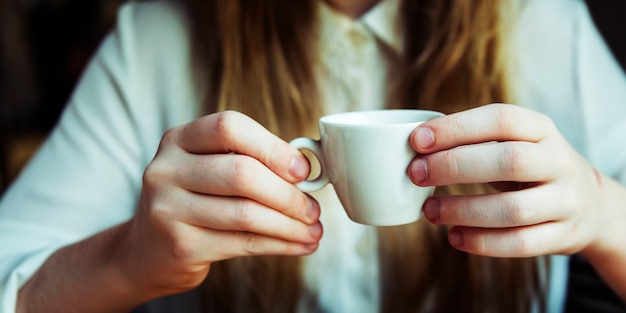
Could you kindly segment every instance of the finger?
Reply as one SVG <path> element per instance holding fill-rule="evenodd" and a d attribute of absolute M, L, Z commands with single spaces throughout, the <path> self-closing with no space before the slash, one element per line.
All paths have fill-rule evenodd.
<path fill-rule="evenodd" d="M 498 181 L 510 181 L 527 182 L 546 181 L 554 179 L 562 169 L 563 164 L 556 161 L 551 152 L 546 151 L 546 146 L 527 142 L 506 142 L 463 146 L 421 156 L 412 161 L 409 170 L 409 175 L 413 182 L 422 186 L 436 186 L 453 184 L 484 183 Z"/>
<path fill-rule="evenodd" d="M 555 129 L 549 118 L 537 112 L 513 105 L 501 104 L 492 104 L 445 116 L 425 122 L 418 127 L 411 135 L 410 140 L 412 147 L 419 153 L 426 154 L 459 146 L 492 141 L 520 141 L 537 142 L 545 138 L 548 133 Z"/>
<path fill-rule="evenodd" d="M 206 229 L 202 229 L 202 232 L 198 232 L 201 238 L 197 238 L 196 242 L 201 244 L 205 248 L 193 251 L 193 253 L 200 253 L 202 259 L 214 261 L 228 259 L 243 256 L 274 255 L 289 255 L 291 256 L 312 254 L 318 247 L 319 243 L 308 244 L 283 240 L 254 233 L 233 231 L 225 231 Z"/>
<path fill-rule="evenodd" d="M 577 248 L 574 243 L 577 242 L 575 232 L 564 224 L 552 222 L 542 224 L 522 227 L 508 228 L 476 228 L 460 226 L 451 228 L 448 235 L 448 239 L 451 245 L 457 249 L 474 254 L 495 257 L 530 257 L 549 254 L 560 253 L 575 253 Z"/>
<path fill-rule="evenodd" d="M 234 196 L 252 199 L 289 216 L 310 224 L 319 218 L 319 209 L 314 201 L 292 184 L 282 179 L 256 159 L 243 155 L 187 155 L 182 156 L 185 160 L 183 164 L 193 164 L 193 166 L 182 166 L 174 175 L 182 188 L 198 193 L 226 196 Z"/>
<path fill-rule="evenodd" d="M 185 151 L 196 154 L 236 153 L 250 156 L 258 160 L 284 179 L 293 183 L 305 179 L 309 172 L 309 165 L 303 155 L 296 149 L 270 132 L 257 122 L 243 114 L 233 111 L 227 111 L 206 116 L 169 132 L 173 141 Z"/>
<path fill-rule="evenodd" d="M 196 194 L 187 194 L 174 214 L 178 214 L 177 219 L 191 225 L 200 227 L 226 231 L 228 230 L 249 232 L 288 241 L 311 244 L 317 243 L 322 235 L 323 230 L 319 221 L 312 224 L 307 224 L 289 217 L 250 199 L 230 197 L 209 196 Z"/>
<path fill-rule="evenodd" d="M 424 216 L 433 223 L 451 225 L 486 228 L 504 228 L 533 225 L 553 221 L 563 220 L 569 216 L 571 210 L 576 204 L 576 195 L 567 195 L 567 192 L 558 186 L 547 185 L 518 191 L 468 196 L 435 196 L 428 199 L 424 205 Z"/>
<path fill-rule="evenodd" d="M 183 236 L 185 240 L 179 240 L 173 241 L 167 251 L 175 259 L 186 260 L 200 264 L 228 259 L 241 256 L 264 255 L 304 255 L 312 253 L 317 249 L 319 242 L 311 243 L 306 243 L 294 242 L 264 235 L 242 231 L 218 230 L 185 224 L 177 229 L 177 233 Z"/>

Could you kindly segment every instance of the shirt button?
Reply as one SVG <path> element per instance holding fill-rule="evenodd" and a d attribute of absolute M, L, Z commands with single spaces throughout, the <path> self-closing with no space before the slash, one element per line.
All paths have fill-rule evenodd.
<path fill-rule="evenodd" d="M 353 46 L 358 47 L 365 45 L 368 41 L 368 37 L 357 29 L 351 29 L 348 35 L 350 42 L 351 42 Z"/>

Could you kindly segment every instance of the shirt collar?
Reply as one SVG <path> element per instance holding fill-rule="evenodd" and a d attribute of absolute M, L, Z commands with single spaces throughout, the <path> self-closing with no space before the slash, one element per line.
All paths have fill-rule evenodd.
<path fill-rule="evenodd" d="M 339 39 L 340 32 L 351 28 L 356 24 L 362 25 L 375 37 L 398 53 L 402 51 L 403 46 L 401 34 L 397 29 L 396 17 L 398 16 L 400 0 L 382 0 L 358 19 L 354 20 L 337 11 L 332 8 L 324 1 L 320 1 L 320 17 L 322 36 L 323 42 L 330 44 Z"/>
<path fill-rule="evenodd" d="M 380 40 L 391 47 L 394 51 L 399 52 L 402 50 L 402 39 L 398 30 L 396 19 L 398 17 L 400 0 L 381 0 L 376 6 L 371 9 L 360 19 L 374 34 Z"/>

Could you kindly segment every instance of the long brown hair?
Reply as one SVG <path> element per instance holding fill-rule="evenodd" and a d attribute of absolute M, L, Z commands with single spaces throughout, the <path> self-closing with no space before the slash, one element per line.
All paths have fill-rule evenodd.
<path fill-rule="evenodd" d="M 315 122 L 322 113 L 314 69 L 317 64 L 317 0 L 179 0 L 189 16 L 195 64 L 199 68 L 198 85 L 205 93 L 205 113 L 233 109 L 247 114 L 286 139 L 309 134 L 315 129 Z M 502 16 L 504 7 L 499 0 L 403 0 L 397 27 L 404 37 L 405 48 L 403 53 L 404 70 L 390 86 L 389 102 L 398 107 L 432 109 L 449 113 L 493 102 L 510 102 L 511 95 L 506 83 L 508 67 L 504 58 L 506 31 Z M 447 228 L 422 221 L 410 225 L 379 228 L 379 250 L 381 269 L 381 312 L 442 311 L 482 312 L 487 311 L 527 312 L 537 300 L 541 307 L 545 301 L 539 274 L 538 258 L 520 259 L 490 258 L 466 254 L 451 248 L 447 242 Z M 298 305 L 316 306 L 315 294 L 308 294 L 302 283 L 299 257 L 275 257 L 241 258 L 215 263 L 203 286 L 205 311 L 228 312 L 293 312 Z M 450 193 L 489 192 L 483 185 L 440 188 L 437 192 Z"/>

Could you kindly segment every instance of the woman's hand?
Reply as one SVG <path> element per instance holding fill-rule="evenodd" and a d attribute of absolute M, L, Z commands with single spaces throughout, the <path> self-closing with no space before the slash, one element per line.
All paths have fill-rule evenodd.
<path fill-rule="evenodd" d="M 503 192 L 481 195 L 447 196 L 432 196 L 423 206 L 425 217 L 433 223 L 453 226 L 449 233 L 449 242 L 458 249 L 480 255 L 508 257 L 523 257 L 554 253 L 575 253 L 591 247 L 609 246 L 614 239 L 606 236 L 606 232 L 615 224 L 612 219 L 625 214 L 605 205 L 603 194 L 603 176 L 572 148 L 546 116 L 518 106 L 494 104 L 443 117 L 425 123 L 416 129 L 411 138 L 412 147 L 422 155 L 414 160 L 410 166 L 409 175 L 415 184 L 423 186 L 475 183 L 490 183 Z"/>
<path fill-rule="evenodd" d="M 292 185 L 308 176 L 309 167 L 305 158 L 296 150 L 244 115 L 233 112 L 225 112 L 204 117 L 186 125 L 168 131 L 163 137 L 156 156 L 146 169 L 137 212 L 132 219 L 57 250 L 19 291 L 17 312 L 126 312 L 141 304 L 161 296 L 185 291 L 199 285 L 205 278 L 212 262 L 238 256 L 259 255 L 302 255 L 314 252 L 322 235 L 319 205 L 311 198 Z"/>
<path fill-rule="evenodd" d="M 168 131 L 163 137 L 156 156 L 144 172 L 143 187 L 138 212 L 130 223 L 128 252 L 129 268 L 147 288 L 159 294 L 176 293 L 195 287 L 205 278 L 212 262 L 240 256 L 261 255 L 305 255 L 315 251 L 322 234 L 322 228 L 319 222 L 320 209 L 316 201 L 297 189 L 293 184 L 305 178 L 309 170 L 308 164 L 301 154 L 248 117 L 236 112 L 224 112 L 207 116 L 188 124 Z"/>

